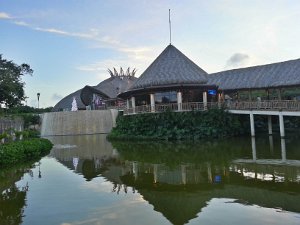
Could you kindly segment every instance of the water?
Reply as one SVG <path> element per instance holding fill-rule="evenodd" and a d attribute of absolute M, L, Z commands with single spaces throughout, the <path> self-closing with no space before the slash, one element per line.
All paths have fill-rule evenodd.
<path fill-rule="evenodd" d="M 115 142 L 111 143 L 107 141 L 105 135 L 88 135 L 84 136 L 65 136 L 49 138 L 55 145 L 50 154 L 34 164 L 24 165 L 7 170 L 0 171 L 0 224 L 50 225 L 115 224 L 243 224 L 300 224 L 300 139 L 296 137 L 283 140 L 277 137 L 239 138 L 221 141 L 161 143 L 155 142 Z"/>

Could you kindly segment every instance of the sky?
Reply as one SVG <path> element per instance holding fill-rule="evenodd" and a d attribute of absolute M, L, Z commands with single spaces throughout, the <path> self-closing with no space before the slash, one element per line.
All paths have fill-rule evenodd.
<path fill-rule="evenodd" d="M 107 70 L 115 67 L 118 71 L 120 66 L 124 68 L 137 68 L 137 78 L 170 43 L 169 36 L 169 9 L 171 9 L 172 44 L 208 73 L 249 66 L 265 64 L 300 58 L 300 27 L 299 23 L 300 13 L 300 1 L 296 0 L 168 0 L 108 0 L 0 0 L 0 53 L 5 59 L 13 61 L 18 64 L 25 63 L 29 64 L 34 71 L 33 76 L 26 75 L 23 79 L 26 84 L 25 91 L 27 98 L 27 105 L 37 107 L 37 93 L 40 93 L 40 107 L 54 106 L 63 97 L 87 85 L 96 85 L 110 76 Z"/>

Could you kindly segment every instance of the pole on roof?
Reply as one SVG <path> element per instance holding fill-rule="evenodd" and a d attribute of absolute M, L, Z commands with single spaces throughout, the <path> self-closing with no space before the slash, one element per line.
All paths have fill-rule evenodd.
<path fill-rule="evenodd" d="M 170 8 L 169 10 L 169 28 L 170 42 L 170 46 L 171 44 L 171 25 L 170 12 Z"/>

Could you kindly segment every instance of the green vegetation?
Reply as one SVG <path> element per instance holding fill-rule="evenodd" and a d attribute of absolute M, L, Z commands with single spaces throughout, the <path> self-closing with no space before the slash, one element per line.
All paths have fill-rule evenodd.
<path fill-rule="evenodd" d="M 109 139 L 125 139 L 123 140 L 136 139 L 142 140 L 150 139 L 173 140 L 195 140 L 203 138 L 219 138 L 239 135 L 243 133 L 243 128 L 238 116 L 230 114 L 221 109 L 213 109 L 206 111 L 179 112 L 152 113 L 127 116 L 118 116 L 117 121 L 117 125 L 108 136 Z"/>
<path fill-rule="evenodd" d="M 25 162 L 29 160 L 36 159 L 49 153 L 53 145 L 52 144 L 49 140 L 41 138 L 34 138 L 32 139 L 28 139 L 20 141 L 11 142 L 4 144 L 0 145 L 0 167 L 4 167 L 8 166 L 13 165 L 16 163 Z"/>
<path fill-rule="evenodd" d="M 24 64 L 18 65 L 11 61 L 2 58 L 2 56 L 0 53 L 0 90 L 1 88 L 0 97 L 0 107 L 1 109 L 1 105 L 5 105 L 6 108 L 10 108 L 16 106 L 21 105 L 21 102 L 25 100 L 26 97 L 24 92 L 24 88 L 25 84 L 20 78 L 26 74 L 32 75 L 33 71 L 28 64 Z"/>

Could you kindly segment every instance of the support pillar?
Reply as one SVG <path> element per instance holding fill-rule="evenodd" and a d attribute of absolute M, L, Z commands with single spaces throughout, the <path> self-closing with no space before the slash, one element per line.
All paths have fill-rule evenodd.
<path fill-rule="evenodd" d="M 182 92 L 180 91 L 177 92 L 177 97 L 178 111 L 182 111 Z"/>
<path fill-rule="evenodd" d="M 203 104 L 204 110 L 207 110 L 207 92 L 205 92 L 207 91 L 203 92 Z"/>
<path fill-rule="evenodd" d="M 254 137 L 255 135 L 255 131 L 254 116 L 252 112 L 250 114 L 250 122 L 251 132 L 251 136 Z"/>
<path fill-rule="evenodd" d="M 155 112 L 155 101 L 154 94 L 150 94 L 150 100 L 151 112 Z"/>
<path fill-rule="evenodd" d="M 281 152 L 282 162 L 286 162 L 286 146 L 285 139 L 283 138 L 281 138 Z"/>
<path fill-rule="evenodd" d="M 131 97 L 132 109 L 133 114 L 137 113 L 135 111 L 135 106 L 136 108 L 135 103 L 135 97 Z"/>
<path fill-rule="evenodd" d="M 270 115 L 268 115 L 268 134 L 271 135 L 272 135 L 272 116 Z"/>
<path fill-rule="evenodd" d="M 127 99 L 126 102 L 127 109 L 129 109 L 130 105 L 129 104 L 129 99 Z"/>
<path fill-rule="evenodd" d="M 220 93 L 218 93 L 218 108 L 220 109 L 221 108 L 222 98 L 222 94 Z"/>
<path fill-rule="evenodd" d="M 270 152 L 273 157 L 274 150 L 274 146 L 273 137 L 271 134 L 269 137 L 270 151 Z"/>
<path fill-rule="evenodd" d="M 256 161 L 257 157 L 256 150 L 256 144 L 255 137 L 252 137 L 251 140 L 252 151 L 252 155 L 253 161 Z"/>
<path fill-rule="evenodd" d="M 279 121 L 280 131 L 280 135 L 283 139 L 285 136 L 284 121 L 283 116 L 281 111 L 279 114 Z"/>

